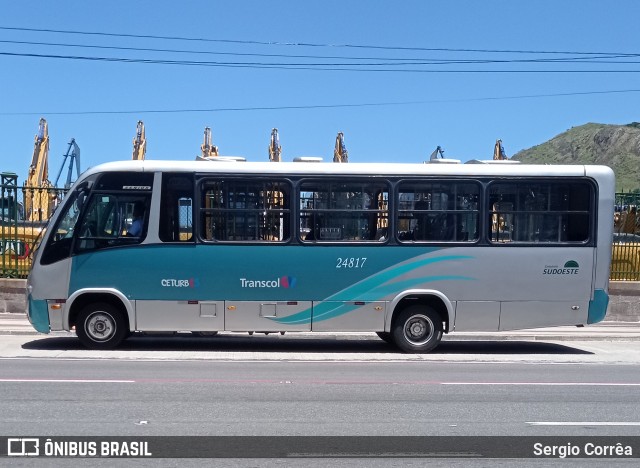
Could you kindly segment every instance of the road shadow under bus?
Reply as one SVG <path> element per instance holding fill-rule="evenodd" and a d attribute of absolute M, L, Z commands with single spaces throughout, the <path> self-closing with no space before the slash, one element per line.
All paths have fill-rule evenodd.
<path fill-rule="evenodd" d="M 269 353 L 278 352 L 287 354 L 300 353 L 331 353 L 354 354 L 372 353 L 379 354 L 404 354 L 395 347 L 374 336 L 326 335 L 278 335 L 221 333 L 214 336 L 201 336 L 180 333 L 174 334 L 140 334 L 136 333 L 121 344 L 116 351 L 168 352 L 224 352 Z M 590 355 L 594 353 L 567 345 L 551 342 L 516 340 L 474 340 L 469 338 L 462 340 L 448 339 L 441 342 L 439 346 L 429 354 L 436 355 L 554 355 Z M 86 349 L 75 336 L 64 336 L 62 337 L 43 337 L 23 344 L 21 348 L 30 350 L 65 351 L 82 350 Z"/>

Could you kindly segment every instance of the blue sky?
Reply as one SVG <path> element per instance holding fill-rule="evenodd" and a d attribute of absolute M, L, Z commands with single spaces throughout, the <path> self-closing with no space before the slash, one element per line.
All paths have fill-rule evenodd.
<path fill-rule="evenodd" d="M 589 122 L 623 124 L 640 120 L 639 58 L 617 55 L 638 53 L 640 3 L 634 0 L 609 2 L 580 0 L 522 2 L 512 1 L 187 1 L 0 1 L 0 171 L 16 172 L 23 181 L 28 169 L 40 116 L 48 120 L 50 140 L 49 177 L 55 179 L 72 136 L 80 146 L 82 170 L 106 161 L 130 159 L 137 120 L 145 121 L 148 159 L 193 160 L 200 151 L 204 126 L 209 126 L 221 154 L 245 156 L 249 161 L 265 161 L 271 128 L 278 128 L 285 161 L 301 155 L 320 156 L 331 162 L 336 132 L 343 131 L 351 162 L 422 162 L 440 144 L 449 159 L 491 158 L 495 140 L 501 137 L 508 155 L 543 142 L 568 129 Z M 184 65 L 185 61 L 263 64 L 239 67 Z M 183 62 L 174 64 L 104 61 L 108 58 Z M 265 68 L 274 62 L 313 69 Z M 34 55 L 76 56 L 94 60 L 43 57 Z M 449 61 L 494 61 L 490 63 L 433 63 Z M 140 36 L 159 36 L 198 40 L 160 39 Z M 376 71 L 338 70 L 368 67 Z M 53 33 L 44 29 L 85 34 Z M 316 63 L 343 64 L 318 67 Z"/>

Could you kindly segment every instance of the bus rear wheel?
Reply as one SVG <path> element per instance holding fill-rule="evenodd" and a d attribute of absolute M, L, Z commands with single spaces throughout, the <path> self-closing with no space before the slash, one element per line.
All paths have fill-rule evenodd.
<path fill-rule="evenodd" d="M 81 310 L 78 316 L 76 324 L 76 333 L 83 345 L 90 349 L 114 349 L 127 337 L 128 331 L 124 315 L 119 309 L 108 303 L 96 303 L 88 305 Z"/>
<path fill-rule="evenodd" d="M 401 311 L 394 321 L 391 332 L 395 344 L 403 351 L 409 353 L 425 353 L 431 351 L 440 343 L 443 332 L 443 324 L 442 319 L 438 313 L 431 307 L 424 305 L 412 305 Z"/>

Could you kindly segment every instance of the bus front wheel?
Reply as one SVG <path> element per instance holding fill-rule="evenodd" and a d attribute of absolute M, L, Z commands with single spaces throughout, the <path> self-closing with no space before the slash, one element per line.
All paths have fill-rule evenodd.
<path fill-rule="evenodd" d="M 107 303 L 90 304 L 83 308 L 79 314 L 76 324 L 76 333 L 81 342 L 89 349 L 114 349 L 127 337 L 128 331 L 125 318 L 121 311 L 112 305 Z"/>
<path fill-rule="evenodd" d="M 438 313 L 432 308 L 426 305 L 420 305 L 416 304 L 408 307 L 400 312 L 394 321 L 391 333 L 395 344 L 403 351 L 409 353 L 425 353 L 431 351 L 440 343 L 443 332 L 443 324 L 442 319 Z"/>

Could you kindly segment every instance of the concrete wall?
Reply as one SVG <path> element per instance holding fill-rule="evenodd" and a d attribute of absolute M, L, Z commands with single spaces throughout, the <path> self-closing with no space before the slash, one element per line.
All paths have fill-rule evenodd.
<path fill-rule="evenodd" d="M 609 321 L 640 322 L 640 282 L 618 282 L 610 282 L 610 299 L 609 306 L 605 320 Z M 25 294 L 26 284 L 26 280 L 20 279 L 8 279 L 0 278 L 0 313 L 25 313 L 26 309 L 26 298 Z"/>
<path fill-rule="evenodd" d="M 616 281 L 610 283 L 609 293 L 610 298 L 609 306 L 605 320 L 608 321 L 640 322 L 640 282 L 630 282 Z"/>
<path fill-rule="evenodd" d="M 22 279 L 14 279 L 0 278 L 0 313 L 25 313 L 27 305 L 26 302 L 26 280 Z"/>

